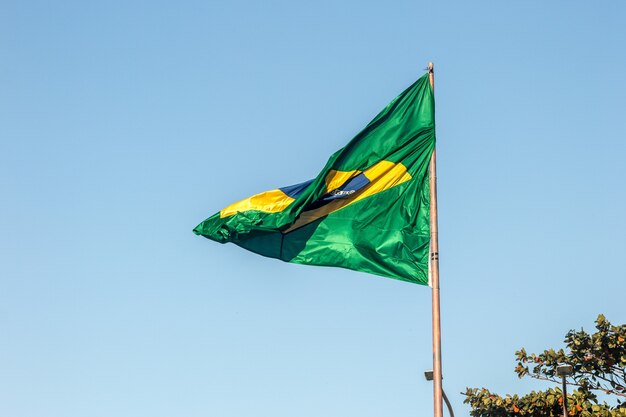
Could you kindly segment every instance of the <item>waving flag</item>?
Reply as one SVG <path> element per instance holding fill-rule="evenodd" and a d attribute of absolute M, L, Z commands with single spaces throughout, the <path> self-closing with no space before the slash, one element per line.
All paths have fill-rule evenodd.
<path fill-rule="evenodd" d="M 428 284 L 428 259 L 430 240 L 428 166 L 435 144 L 434 101 L 433 93 L 427 74 L 419 79 L 384 108 L 365 128 L 342 149 L 332 155 L 323 169 L 313 180 L 264 192 L 230 205 L 201 223 L 194 229 L 194 233 L 221 243 L 232 242 L 255 253 L 293 263 L 341 267 L 425 285 Z"/>

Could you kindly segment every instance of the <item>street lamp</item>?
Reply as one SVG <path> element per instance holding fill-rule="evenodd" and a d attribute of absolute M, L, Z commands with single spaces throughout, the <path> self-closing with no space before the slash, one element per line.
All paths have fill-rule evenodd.
<path fill-rule="evenodd" d="M 562 364 L 557 366 L 556 370 L 557 376 L 562 377 L 562 383 L 563 413 L 563 417 L 568 417 L 567 410 L 567 396 L 566 389 L 567 385 L 566 381 L 566 377 L 573 373 L 573 366 L 571 365 Z"/>
<path fill-rule="evenodd" d="M 450 417 L 454 417 L 454 413 L 453 412 L 452 407 L 442 387 L 442 394 L 444 402 L 445 402 L 449 412 L 450 416 Z M 424 372 L 425 379 L 428 381 L 432 381 L 433 379 L 433 372 L 432 370 L 428 370 Z"/>

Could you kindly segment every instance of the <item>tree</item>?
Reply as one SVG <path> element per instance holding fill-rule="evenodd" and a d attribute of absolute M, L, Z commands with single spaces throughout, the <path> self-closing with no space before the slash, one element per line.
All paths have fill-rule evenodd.
<path fill-rule="evenodd" d="M 568 385 L 576 388 L 568 396 L 568 415 L 579 417 L 626 417 L 626 325 L 613 326 L 603 315 L 599 315 L 596 321 L 596 332 L 590 335 L 583 330 L 577 331 L 572 330 L 567 333 L 564 341 L 566 349 L 553 350 L 549 349 L 540 354 L 528 354 L 524 348 L 516 352 L 517 364 L 515 371 L 520 378 L 527 376 L 560 384 L 561 378 L 556 375 L 556 367 L 560 364 L 572 364 L 574 372 L 568 379 Z M 515 417 L 524 416 L 543 417 L 562 416 L 562 391 L 558 388 L 551 388 L 545 391 L 532 392 L 523 396 L 513 395 L 499 396 L 484 388 L 467 388 L 464 402 L 471 406 L 470 415 L 474 417 Z M 615 399 L 615 404 L 611 405 L 598 399 L 598 393 L 606 394 L 606 399 Z"/>

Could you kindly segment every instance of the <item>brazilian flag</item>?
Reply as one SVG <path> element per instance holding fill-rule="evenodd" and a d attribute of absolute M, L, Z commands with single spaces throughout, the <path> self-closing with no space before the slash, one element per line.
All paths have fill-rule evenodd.
<path fill-rule="evenodd" d="M 428 174 L 429 163 L 435 144 L 434 97 L 428 75 L 424 75 L 392 101 L 358 134 L 343 148 L 332 155 L 326 165 L 314 179 L 298 184 L 263 192 L 228 206 L 199 224 L 193 232 L 220 243 L 231 242 L 257 254 L 293 263 L 341 267 L 425 285 L 428 285 L 428 261 L 430 241 L 430 206 Z"/>

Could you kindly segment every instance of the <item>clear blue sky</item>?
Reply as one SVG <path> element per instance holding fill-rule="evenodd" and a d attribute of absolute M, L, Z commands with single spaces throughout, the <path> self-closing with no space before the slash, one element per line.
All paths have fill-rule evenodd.
<path fill-rule="evenodd" d="M 428 416 L 432 409 L 432 389 L 421 373 L 431 367 L 430 289 L 353 271 L 286 264 L 192 235 L 195 224 L 232 202 L 260 191 L 307 180 L 390 100 L 423 73 L 429 59 L 435 62 L 437 111 L 444 376 L 444 385 L 460 417 L 469 413 L 458 393 L 468 386 L 485 386 L 502 393 L 544 388 L 546 384 L 516 379 L 514 351 L 523 345 L 530 351 L 559 346 L 567 329 L 591 326 L 598 312 L 617 323 L 625 323 L 626 183 L 626 56 L 624 52 L 626 5 L 622 2 L 457 2 L 316 2 L 3 1 L 0 12 L 0 415 L 15 417 L 215 417 Z"/>

